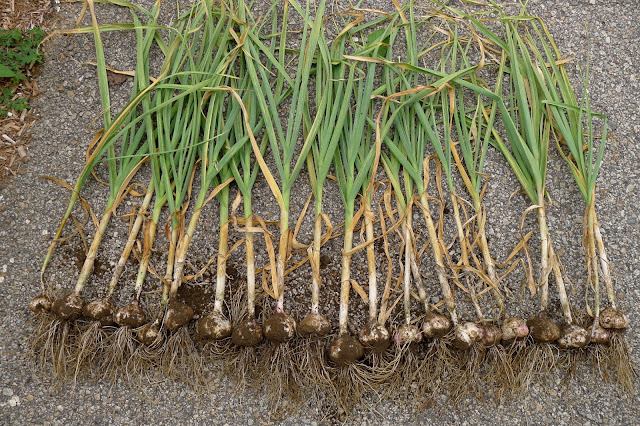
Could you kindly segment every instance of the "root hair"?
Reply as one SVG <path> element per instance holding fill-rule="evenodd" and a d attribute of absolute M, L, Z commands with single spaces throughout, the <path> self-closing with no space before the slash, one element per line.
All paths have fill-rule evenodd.
<path fill-rule="evenodd" d="M 103 328 L 99 321 L 92 321 L 81 329 L 77 342 L 77 351 L 73 379 L 75 385 L 80 378 L 87 378 L 92 379 L 96 372 L 101 359 L 104 357 L 105 347 L 108 337 L 107 329 Z"/>
<path fill-rule="evenodd" d="M 101 378 L 110 382 L 114 382 L 123 377 L 125 372 L 128 361 L 133 355 L 136 350 L 138 345 L 134 337 L 131 327 L 120 327 L 106 340 L 103 360 L 100 365 Z"/>
<path fill-rule="evenodd" d="M 198 393 L 209 391 L 208 384 L 213 381 L 207 380 L 209 373 L 202 358 L 197 349 L 187 327 L 184 326 L 173 332 L 167 340 L 166 347 L 161 358 L 161 368 L 165 378 L 185 383 Z"/>
<path fill-rule="evenodd" d="M 255 347 L 237 347 L 231 344 L 229 353 L 227 351 L 226 362 L 223 366 L 225 374 L 230 378 L 235 385 L 237 391 L 242 391 L 242 388 L 261 389 L 263 378 L 258 372 L 260 366 L 260 349 Z"/>
<path fill-rule="evenodd" d="M 72 374 L 77 352 L 76 344 L 77 332 L 75 324 L 60 320 L 52 314 L 47 312 L 42 312 L 37 315 L 35 327 L 35 336 L 31 344 L 30 355 L 34 361 L 36 368 L 51 378 L 52 382 L 56 388 L 73 378 Z"/>
<path fill-rule="evenodd" d="M 482 375 L 482 381 L 486 383 L 486 387 L 494 391 L 494 398 L 497 402 L 504 397 L 511 395 L 515 388 L 515 377 L 512 363 L 511 348 L 500 345 L 496 345 L 486 349 L 485 360 Z M 515 342 L 511 345 L 517 345 L 519 342 Z"/>
<path fill-rule="evenodd" d="M 261 366 L 258 374 L 262 374 L 263 388 L 267 404 L 275 418 L 291 415 L 297 411 L 304 401 L 301 371 L 296 367 L 300 365 L 300 359 L 302 355 L 294 350 L 300 350 L 290 341 L 280 343 L 268 341 L 259 357 Z"/>
<path fill-rule="evenodd" d="M 332 379 L 332 368 L 328 365 L 326 353 L 329 344 L 329 340 L 326 336 L 321 338 L 314 336 L 313 337 L 301 338 L 297 339 L 295 343 L 297 347 L 295 351 L 300 356 L 295 359 L 299 363 L 296 367 L 301 376 L 300 381 L 307 394 L 305 402 L 319 409 L 330 404 L 331 396 L 336 393 Z"/>
<path fill-rule="evenodd" d="M 547 343 L 534 343 L 530 339 L 527 344 L 513 360 L 514 364 L 516 388 L 522 391 L 526 391 L 535 385 L 540 385 L 545 386 L 553 376 L 553 372 L 558 365 L 560 350 L 554 345 Z"/>
<path fill-rule="evenodd" d="M 139 390 L 146 394 L 147 390 L 147 385 L 156 385 L 164 382 L 164 377 L 160 371 L 161 361 L 166 350 L 166 341 L 164 329 L 160 330 L 154 341 L 151 345 L 138 344 L 134 352 L 127 362 L 125 370 L 127 382 L 132 384 Z"/>
<path fill-rule="evenodd" d="M 626 339 L 622 332 L 611 332 L 611 338 L 610 345 L 607 351 L 609 356 L 607 356 L 608 362 L 607 367 L 615 373 L 615 382 L 620 390 L 633 396 L 634 390 L 634 382 L 638 380 L 639 374 L 638 368 L 632 364 Z"/>
<path fill-rule="evenodd" d="M 359 405 L 367 392 L 375 392 L 363 374 L 367 367 L 364 363 L 357 363 L 339 367 L 334 367 L 332 374 L 334 406 L 338 412 L 332 414 L 336 417 L 346 420 L 352 413 L 354 408 Z"/>

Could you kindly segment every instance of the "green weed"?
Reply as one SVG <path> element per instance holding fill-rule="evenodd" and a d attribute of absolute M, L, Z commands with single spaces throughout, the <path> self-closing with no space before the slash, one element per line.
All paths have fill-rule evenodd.
<path fill-rule="evenodd" d="M 23 32 L 18 29 L 8 30 L 0 30 L 0 80 L 9 87 L 3 87 L 0 96 L 0 116 L 6 116 L 10 110 L 20 112 L 30 107 L 23 97 L 15 97 L 13 87 L 26 79 L 25 73 L 34 65 L 42 62 L 42 54 L 38 49 L 39 44 L 43 39 L 45 34 L 40 28 L 36 28 Z"/>

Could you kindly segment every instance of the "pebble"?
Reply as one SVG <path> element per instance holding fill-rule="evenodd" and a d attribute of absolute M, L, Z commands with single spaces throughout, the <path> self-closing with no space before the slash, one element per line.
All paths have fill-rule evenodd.
<path fill-rule="evenodd" d="M 2 393 L 4 396 L 11 397 L 14 393 L 12 389 L 10 388 L 3 388 Z"/>

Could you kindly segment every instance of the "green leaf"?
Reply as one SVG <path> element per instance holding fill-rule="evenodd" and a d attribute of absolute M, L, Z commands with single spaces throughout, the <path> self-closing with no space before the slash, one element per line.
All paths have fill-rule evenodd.
<path fill-rule="evenodd" d="M 16 73 L 6 66 L 2 64 L 0 64 L 0 77 L 3 78 L 12 78 L 16 76 Z"/>

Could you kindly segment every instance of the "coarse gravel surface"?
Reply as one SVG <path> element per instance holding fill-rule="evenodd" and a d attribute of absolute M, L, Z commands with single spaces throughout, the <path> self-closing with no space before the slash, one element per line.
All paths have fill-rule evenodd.
<path fill-rule="evenodd" d="M 6 181 L 0 189 L 0 424 L 263 424 L 275 422 L 262 395 L 238 390 L 224 378 L 213 393 L 195 396 L 187 386 L 170 382 L 158 384 L 144 394 L 128 386 L 103 383 L 82 383 L 56 388 L 34 368 L 27 355 L 32 333 L 32 315 L 26 305 L 38 293 L 40 265 L 68 201 L 68 191 L 42 177 L 51 176 L 73 184 L 83 164 L 87 147 L 101 118 L 95 67 L 86 63 L 95 59 L 93 40 L 87 35 L 57 35 L 45 45 L 45 64 L 38 80 L 41 94 L 32 104 L 41 118 L 33 128 L 28 161 L 19 175 Z M 599 178 L 597 208 L 612 266 L 618 298 L 632 321 L 627 336 L 633 362 L 637 366 L 640 343 L 636 333 L 640 316 L 640 211 L 637 200 L 640 193 L 640 38 L 638 0 L 529 0 L 529 11 L 543 17 L 563 54 L 589 66 L 591 109 L 608 115 L 612 137 Z M 537 386 L 523 397 L 496 402 L 467 400 L 454 409 L 437 397 L 435 407 L 418 411 L 416 401 L 404 394 L 381 402 L 369 397 L 347 421 L 356 424 L 403 424 L 426 423 L 469 424 L 638 424 L 640 397 L 619 393 L 613 384 L 595 383 L 588 372 L 580 370 L 577 377 L 566 387 L 558 376 L 546 387 Z M 555 152 L 550 157 L 548 188 L 553 203 L 548 210 L 548 219 L 556 248 L 577 290 L 571 301 L 581 303 L 586 274 L 581 246 L 583 202 L 565 165 Z M 489 157 L 487 171 L 491 176 L 486 198 L 489 224 L 487 228 L 495 258 L 504 259 L 519 237 L 520 214 L 528 206 L 521 195 L 511 195 L 519 186 L 497 154 Z M 118 69 L 134 69 L 132 34 L 112 33 L 103 35 L 108 65 Z M 78 273 L 78 254 L 70 244 L 60 247 L 46 278 L 70 289 Z M 105 238 L 94 282 L 105 283 L 123 242 L 127 224 L 120 220 Z M 216 252 L 215 244 L 203 244 L 206 229 L 217 229 L 216 212 L 212 202 L 194 239 L 193 271 L 200 267 Z M 292 424 L 317 424 L 330 421 L 318 408 L 305 408 L 283 421 Z M 277 205 L 266 191 L 258 191 L 254 205 L 264 219 L 277 220 Z M 123 22 L 129 18 L 123 9 L 98 4 L 99 22 Z M 71 28 L 79 12 L 80 4 L 62 4 L 58 28 Z M 106 189 L 93 182 L 82 193 L 99 213 Z M 113 108 L 116 112 L 127 100 L 131 81 L 112 86 Z M 292 202 L 292 211 L 299 212 L 310 193 L 304 175 Z M 306 311 L 305 287 L 291 290 L 295 302 L 290 309 L 299 317 Z M 327 210 L 338 224 L 340 205 L 336 189 L 327 190 Z M 331 255 L 330 274 L 338 275 L 340 244 L 334 240 L 324 250 Z M 365 0 L 362 7 L 389 10 L 390 0 Z M 322 290 L 327 302 L 337 306 L 338 291 Z M 312 223 L 306 219 L 300 238 L 307 242 Z M 508 284 L 516 293 L 522 276 L 512 275 Z M 128 268 L 125 281 L 135 277 L 135 267 Z M 355 266 L 356 274 L 367 272 L 363 262 Z M 568 65 L 575 82 L 579 83 L 575 66 Z M 134 204 L 128 201 L 119 214 L 127 213 Z M 300 278 L 310 273 L 304 268 L 296 273 Z M 81 239 L 75 238 L 73 247 L 81 247 Z M 96 285 L 86 291 L 95 296 Z M 335 312 L 327 313 L 335 324 Z M 337 2 L 346 7 L 347 0 Z"/>

